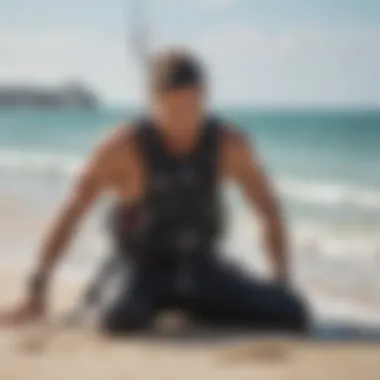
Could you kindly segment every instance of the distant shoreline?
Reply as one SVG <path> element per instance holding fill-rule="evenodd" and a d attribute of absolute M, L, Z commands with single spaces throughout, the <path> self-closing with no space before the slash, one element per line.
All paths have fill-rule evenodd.
<path fill-rule="evenodd" d="M 326 114 L 330 115 L 335 114 L 360 115 L 380 115 L 380 108 L 350 107 L 328 107 L 321 106 L 309 107 L 297 106 L 291 107 L 267 106 L 263 107 L 257 106 L 236 105 L 230 106 L 217 106 L 212 108 L 213 113 L 217 113 L 225 116 L 248 112 L 251 114 L 264 115 L 270 114 L 275 115 L 304 115 L 309 114 L 315 115 Z M 0 112 L 5 110 L 30 111 L 58 111 L 62 110 L 77 111 L 88 111 L 125 113 L 134 115 L 146 112 L 146 107 L 134 104 L 106 103 L 101 101 L 95 96 L 95 101 L 88 105 L 84 104 L 72 104 L 68 105 L 64 104 L 50 105 L 29 104 L 21 103 L 10 105 L 2 104 L 0 99 Z M 1 84 L 0 91 L 1 93 Z"/>
<path fill-rule="evenodd" d="M 0 109 L 19 108 L 54 109 L 98 109 L 100 102 L 98 96 L 85 85 L 81 83 L 71 82 L 58 87 L 47 87 L 31 85 L 0 85 Z"/>

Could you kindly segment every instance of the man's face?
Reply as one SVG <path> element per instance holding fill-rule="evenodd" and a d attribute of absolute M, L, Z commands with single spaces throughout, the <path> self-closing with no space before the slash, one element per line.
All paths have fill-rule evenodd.
<path fill-rule="evenodd" d="M 203 89 L 198 86 L 189 86 L 178 89 L 173 89 L 157 94 L 156 99 L 156 105 L 158 114 L 167 125 L 180 129 L 190 128 L 197 125 L 203 116 L 205 107 L 204 102 L 205 101 Z"/>

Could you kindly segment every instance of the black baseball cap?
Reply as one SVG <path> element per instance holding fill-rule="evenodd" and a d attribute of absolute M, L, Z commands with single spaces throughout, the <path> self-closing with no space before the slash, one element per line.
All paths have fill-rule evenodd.
<path fill-rule="evenodd" d="M 151 87 L 154 92 L 163 92 L 190 86 L 203 87 L 205 84 L 205 74 L 203 66 L 194 56 L 189 53 L 181 51 L 167 51 L 169 52 L 162 53 L 154 57 L 151 62 L 150 71 Z"/>

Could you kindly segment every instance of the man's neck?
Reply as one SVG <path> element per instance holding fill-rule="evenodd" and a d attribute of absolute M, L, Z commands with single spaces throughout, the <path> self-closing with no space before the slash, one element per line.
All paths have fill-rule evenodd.
<path fill-rule="evenodd" d="M 180 155 L 189 154 L 197 148 L 202 133 L 203 127 L 203 123 L 200 121 L 195 124 L 186 126 L 176 125 L 171 125 L 158 122 L 157 125 L 158 132 L 159 132 L 165 147 L 169 152 L 176 155 Z"/>

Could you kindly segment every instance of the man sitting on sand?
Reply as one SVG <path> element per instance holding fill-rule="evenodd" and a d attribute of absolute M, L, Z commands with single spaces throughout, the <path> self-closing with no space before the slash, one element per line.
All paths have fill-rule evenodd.
<path fill-rule="evenodd" d="M 115 299 L 101 317 L 101 328 L 110 333 L 117 334 L 147 327 L 158 312 L 173 306 L 203 323 L 235 324 L 258 328 L 304 331 L 308 328 L 308 317 L 304 303 L 288 289 L 288 256 L 283 222 L 275 199 L 259 161 L 248 142 L 234 127 L 206 112 L 207 85 L 203 68 L 197 60 L 187 53 L 172 51 L 155 57 L 151 63 L 149 80 L 152 105 L 150 112 L 129 125 L 124 125 L 107 138 L 95 151 L 43 245 L 37 269 L 30 281 L 26 301 L 6 317 L 8 323 L 23 323 L 43 316 L 46 309 L 46 299 L 54 268 L 84 216 L 105 191 L 112 191 L 118 199 L 113 221 L 113 233 L 118 246 L 118 255 L 129 271 Z M 261 283 L 226 264 L 218 254 L 218 242 L 223 231 L 223 212 L 220 200 L 222 182 L 230 179 L 240 186 L 250 203 L 258 212 L 264 227 L 267 246 L 272 258 L 274 279 L 272 283 Z"/>

